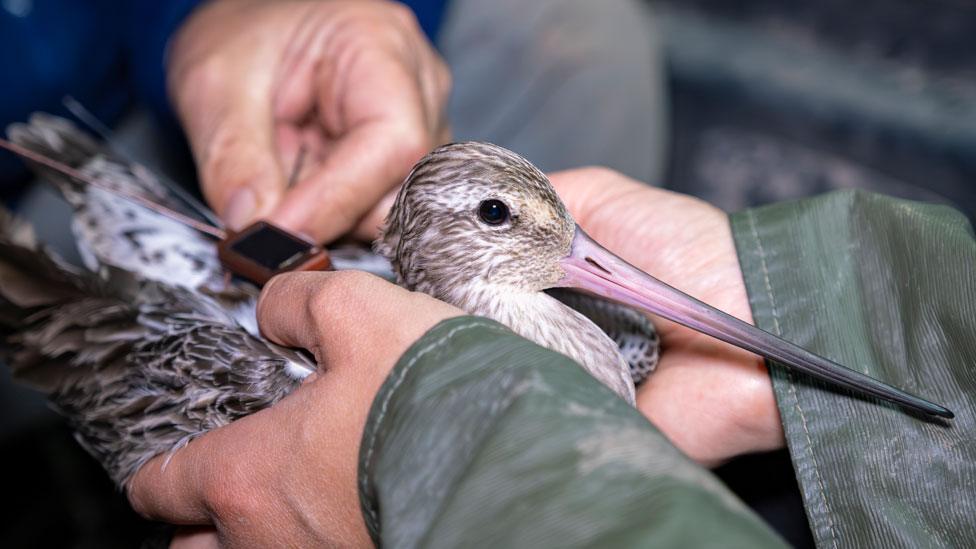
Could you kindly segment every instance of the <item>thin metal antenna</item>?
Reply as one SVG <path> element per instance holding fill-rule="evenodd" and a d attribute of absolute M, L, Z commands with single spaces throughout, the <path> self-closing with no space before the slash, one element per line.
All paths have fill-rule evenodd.
<path fill-rule="evenodd" d="M 64 164 L 55 160 L 0 138 L 0 147 L 22 157 L 38 163 L 55 170 L 73 179 L 88 185 L 116 195 L 173 219 L 193 229 L 221 240 L 225 239 L 227 235 L 225 231 L 178 212 L 138 195 L 104 185 L 99 182 Z"/>
<path fill-rule="evenodd" d="M 181 186 L 162 174 L 151 170 L 142 163 L 136 162 L 136 156 L 122 143 L 115 137 L 111 129 L 109 128 L 81 103 L 69 94 L 62 99 L 63 105 L 76 117 L 93 131 L 101 137 L 111 152 L 131 164 L 137 164 L 153 174 L 156 178 L 168 191 L 196 213 L 216 227 L 224 229 L 223 222 L 207 207 Z"/>
<path fill-rule="evenodd" d="M 307 152 L 307 148 L 305 143 L 303 143 L 298 151 L 294 165 L 286 186 L 286 190 L 289 190 L 294 187 L 298 180 L 302 169 Z"/>

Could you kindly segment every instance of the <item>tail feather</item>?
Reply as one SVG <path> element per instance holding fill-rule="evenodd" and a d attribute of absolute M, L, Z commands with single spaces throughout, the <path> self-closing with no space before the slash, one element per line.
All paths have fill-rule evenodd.
<path fill-rule="evenodd" d="M 38 243 L 29 224 L 17 218 L 7 210 L 0 207 L 0 298 L 7 303 L 7 307 L 0 307 L 0 311 L 4 311 L 10 316 L 14 316 L 15 309 L 23 314 L 33 308 L 52 305 L 71 297 L 98 291 L 81 272 Z"/>
<path fill-rule="evenodd" d="M 40 154 L 57 159 L 75 169 L 81 168 L 93 157 L 102 153 L 102 147 L 92 138 L 65 119 L 44 113 L 33 113 L 27 123 L 14 123 L 7 127 L 7 136 L 14 142 Z"/>
<path fill-rule="evenodd" d="M 29 162 L 33 170 L 55 186 L 74 209 L 72 228 L 77 238 L 78 249 L 89 268 L 113 267 L 138 274 L 142 277 L 192 289 L 219 286 L 224 276 L 212 239 L 173 219 L 125 197 L 136 196 L 180 213 L 187 214 L 186 207 L 169 193 L 167 188 L 147 169 L 117 157 L 69 121 L 41 113 L 31 115 L 29 124 L 12 124 L 7 130 L 12 141 L 30 151 L 67 165 L 99 185 L 97 189 L 49 167 Z"/>
<path fill-rule="evenodd" d="M 112 346 L 102 342 L 91 341 L 78 331 L 78 326 L 104 324 L 112 300 L 121 301 L 121 295 L 112 296 L 107 290 L 106 284 L 92 274 L 72 266 L 37 242 L 30 226 L 0 207 L 0 335 L 4 336 L 0 350 L 10 364 L 17 378 L 49 394 L 80 371 L 61 368 L 61 357 L 72 356 L 83 358 L 79 363 L 91 363 L 111 354 Z"/>
<path fill-rule="evenodd" d="M 120 188 L 129 193 L 144 197 L 165 205 L 171 209 L 182 210 L 182 205 L 170 197 L 166 189 L 149 170 L 120 158 L 68 120 L 45 113 L 33 113 L 27 123 L 15 123 L 7 126 L 7 135 L 11 141 L 38 154 L 54 159 L 106 185 Z M 32 169 L 56 185 L 61 193 L 76 207 L 82 204 L 88 190 L 84 184 L 50 168 L 31 163 Z"/>

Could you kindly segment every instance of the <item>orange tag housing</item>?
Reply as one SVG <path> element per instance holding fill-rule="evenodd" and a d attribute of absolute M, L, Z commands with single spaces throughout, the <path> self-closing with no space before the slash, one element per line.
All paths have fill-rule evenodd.
<path fill-rule="evenodd" d="M 222 264 L 234 274 L 251 281 L 261 286 L 277 274 L 290 271 L 303 271 L 326 270 L 331 269 L 331 263 L 327 252 L 324 248 L 265 221 L 259 221 L 238 232 L 230 234 L 218 243 L 218 256 Z"/>

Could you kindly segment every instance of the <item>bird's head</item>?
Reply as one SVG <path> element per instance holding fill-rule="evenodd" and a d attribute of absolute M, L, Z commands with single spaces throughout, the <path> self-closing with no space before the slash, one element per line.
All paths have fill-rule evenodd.
<path fill-rule="evenodd" d="M 376 249 L 391 260 L 403 285 L 445 298 L 453 294 L 489 286 L 538 291 L 555 286 L 564 275 L 559 261 L 568 255 L 574 238 L 575 223 L 544 174 L 525 159 L 506 149 L 487 143 L 468 142 L 447 145 L 434 150 L 418 163 L 406 180 L 389 215 L 383 234 Z"/>

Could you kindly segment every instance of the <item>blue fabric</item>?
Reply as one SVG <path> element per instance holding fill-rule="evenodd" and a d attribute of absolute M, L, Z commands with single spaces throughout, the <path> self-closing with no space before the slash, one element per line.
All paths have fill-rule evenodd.
<path fill-rule="evenodd" d="M 421 27 L 430 40 L 436 44 L 436 37 L 441 25 L 447 4 L 447 0 L 406 0 L 402 1 L 413 10 Z"/>
<path fill-rule="evenodd" d="M 165 52 L 170 37 L 201 0 L 131 0 L 126 6 L 125 18 L 126 24 L 122 26 L 128 72 L 137 98 L 161 116 L 168 116 L 170 112 L 165 79 Z"/>
<path fill-rule="evenodd" d="M 104 122 L 113 123 L 135 100 L 151 109 L 164 121 L 171 117 L 165 86 L 164 55 L 168 40 L 184 19 L 202 0 L 4 0 L 0 5 L 0 104 L 0 129 L 15 121 L 24 121 L 33 111 L 43 111 L 68 116 L 61 100 L 67 95 L 72 95 Z M 423 29 L 431 37 L 436 36 L 447 0 L 412 0 L 404 2 L 414 10 Z M 0 191 L 26 174 L 22 164 L 10 155 L 0 153 Z"/>
<path fill-rule="evenodd" d="M 168 38 L 200 0 L 131 0 L 124 2 L 109 0 L 5 0 L 0 11 L 0 81 L 5 82 L 0 92 L 0 128 L 14 121 L 24 121 L 33 111 L 46 111 L 64 116 L 68 114 L 62 103 L 64 96 L 71 95 L 104 121 L 113 123 L 136 98 L 157 113 L 169 113 L 165 89 L 163 57 Z M 24 166 L 8 153 L 0 156 L 0 186 L 25 177 Z"/>

